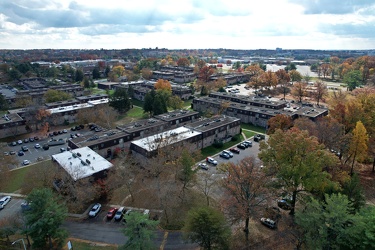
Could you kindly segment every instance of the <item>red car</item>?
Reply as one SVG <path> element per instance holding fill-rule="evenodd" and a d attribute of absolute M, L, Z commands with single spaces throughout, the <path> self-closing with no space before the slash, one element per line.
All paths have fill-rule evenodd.
<path fill-rule="evenodd" d="M 107 215 L 107 219 L 112 219 L 116 213 L 118 209 L 119 208 L 112 208 L 108 211 Z"/>
<path fill-rule="evenodd" d="M 240 152 L 241 151 L 236 148 L 230 148 L 230 151 L 234 153 L 239 154 Z"/>

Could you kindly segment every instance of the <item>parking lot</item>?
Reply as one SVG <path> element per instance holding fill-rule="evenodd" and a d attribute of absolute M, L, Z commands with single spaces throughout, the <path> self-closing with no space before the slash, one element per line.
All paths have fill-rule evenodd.
<path fill-rule="evenodd" d="M 2 209 L 0 211 L 0 220 L 4 219 L 5 218 L 11 218 L 17 216 L 17 214 L 21 212 L 21 205 L 24 201 L 24 199 L 21 199 L 12 197 L 12 198 L 8 204 Z M 4 196 L 0 196 L 1 199 Z"/>
<path fill-rule="evenodd" d="M 83 129 L 73 131 L 68 128 L 66 128 L 66 132 L 64 134 L 63 129 L 59 130 L 53 130 L 46 136 L 43 138 L 39 138 L 38 140 L 30 141 L 30 138 L 35 138 L 31 135 L 25 143 L 25 139 L 27 135 L 23 135 L 23 138 L 16 138 L 12 141 L 8 143 L 8 145 L 3 153 L 5 157 L 15 157 L 19 165 L 13 168 L 19 167 L 25 165 L 22 163 L 26 160 L 30 162 L 27 165 L 37 162 L 51 159 L 51 156 L 61 152 L 61 148 L 67 151 L 67 142 L 73 135 L 76 136 L 89 135 L 97 133 L 91 130 L 87 127 Z M 44 145 L 53 140 L 57 141 L 62 140 L 62 145 L 49 146 L 49 149 L 43 149 L 43 145 Z M 17 142 L 20 140 L 22 144 Z M 26 150 L 22 148 L 26 146 Z M 58 132 L 56 133 L 54 135 L 53 132 Z M 20 153 L 21 150 L 24 153 Z M 38 144 L 40 146 L 35 146 Z M 61 133 L 57 133 L 60 131 Z"/>

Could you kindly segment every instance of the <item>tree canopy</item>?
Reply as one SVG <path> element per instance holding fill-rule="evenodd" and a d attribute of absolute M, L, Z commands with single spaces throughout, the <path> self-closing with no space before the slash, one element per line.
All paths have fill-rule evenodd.
<path fill-rule="evenodd" d="M 38 249 L 44 248 L 48 242 L 50 249 L 52 246 L 52 241 L 56 241 L 58 245 L 62 244 L 67 236 L 67 232 L 60 227 L 62 223 L 65 219 L 67 214 L 66 206 L 58 202 L 58 199 L 54 195 L 50 189 L 45 188 L 43 189 L 35 189 L 28 195 L 26 199 L 30 204 L 30 210 L 25 211 L 26 223 L 26 233 L 33 239 L 33 248 Z"/>
<path fill-rule="evenodd" d="M 207 250 L 214 249 L 229 249 L 230 228 L 226 223 L 224 216 L 218 211 L 213 208 L 209 207 L 202 207 L 200 208 L 195 208 L 189 211 L 183 230 L 186 238 L 193 242 L 198 243 L 202 248 Z"/>
<path fill-rule="evenodd" d="M 110 96 L 109 101 L 109 105 L 119 112 L 120 113 L 124 113 L 128 111 L 130 109 L 132 105 L 131 100 L 130 100 L 126 89 L 121 88 L 117 88 L 114 93 Z"/>
<path fill-rule="evenodd" d="M 284 131 L 277 129 L 267 142 L 262 141 L 260 145 L 260 150 L 259 157 L 263 162 L 265 166 L 265 171 L 276 177 L 273 181 L 274 186 L 283 190 L 292 196 L 292 207 L 291 214 L 294 214 L 295 205 L 297 198 L 297 194 L 303 191 L 308 192 L 322 190 L 329 182 L 329 174 L 323 170 L 325 167 L 335 165 L 337 160 L 335 156 L 326 150 L 323 145 L 320 145 L 315 137 L 310 137 L 307 131 L 302 131 L 296 128 L 291 128 L 290 130 Z"/>
<path fill-rule="evenodd" d="M 46 103 L 53 102 L 68 100 L 71 98 L 71 95 L 63 91 L 53 89 L 48 89 L 44 95 L 44 98 Z"/>

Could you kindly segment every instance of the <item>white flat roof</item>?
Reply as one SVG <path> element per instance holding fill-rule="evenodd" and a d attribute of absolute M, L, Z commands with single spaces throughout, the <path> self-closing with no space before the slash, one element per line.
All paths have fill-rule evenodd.
<path fill-rule="evenodd" d="M 201 132 L 195 131 L 191 129 L 184 127 L 180 127 L 175 129 L 166 131 L 161 133 L 146 137 L 138 140 L 132 141 L 132 143 L 150 152 L 158 148 L 173 144 L 187 139 L 195 136 L 201 134 Z"/>
<path fill-rule="evenodd" d="M 59 165 L 65 169 L 65 170 L 75 181 L 83 178 L 88 177 L 98 172 L 111 168 L 114 165 L 108 161 L 104 158 L 88 147 L 84 147 L 76 149 L 70 151 L 66 151 L 58 154 L 52 155 L 52 157 Z"/>
<path fill-rule="evenodd" d="M 51 113 L 52 114 L 64 112 L 75 110 L 86 108 L 92 107 L 95 105 L 87 103 L 81 103 L 83 104 L 78 104 L 62 107 L 55 108 L 51 109 L 48 109 Z"/>
<path fill-rule="evenodd" d="M 108 103 L 109 101 L 109 99 L 107 98 L 103 98 L 105 99 L 95 100 L 89 101 L 86 103 L 93 105 Z"/>

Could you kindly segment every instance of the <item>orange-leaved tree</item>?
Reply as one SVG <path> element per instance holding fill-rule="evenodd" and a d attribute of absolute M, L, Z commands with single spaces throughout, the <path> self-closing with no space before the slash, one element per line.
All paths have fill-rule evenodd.
<path fill-rule="evenodd" d="M 351 142 L 350 141 L 349 153 L 352 158 L 352 162 L 350 174 L 353 175 L 355 159 L 359 161 L 364 160 L 367 155 L 368 151 L 368 135 L 366 129 L 361 121 L 358 121 L 354 130 L 353 129 L 353 134 Z"/>
<path fill-rule="evenodd" d="M 166 90 L 170 92 L 171 92 L 172 88 L 171 90 L 171 85 L 169 81 L 168 80 L 160 79 L 155 83 L 154 88 L 157 90 Z"/>

